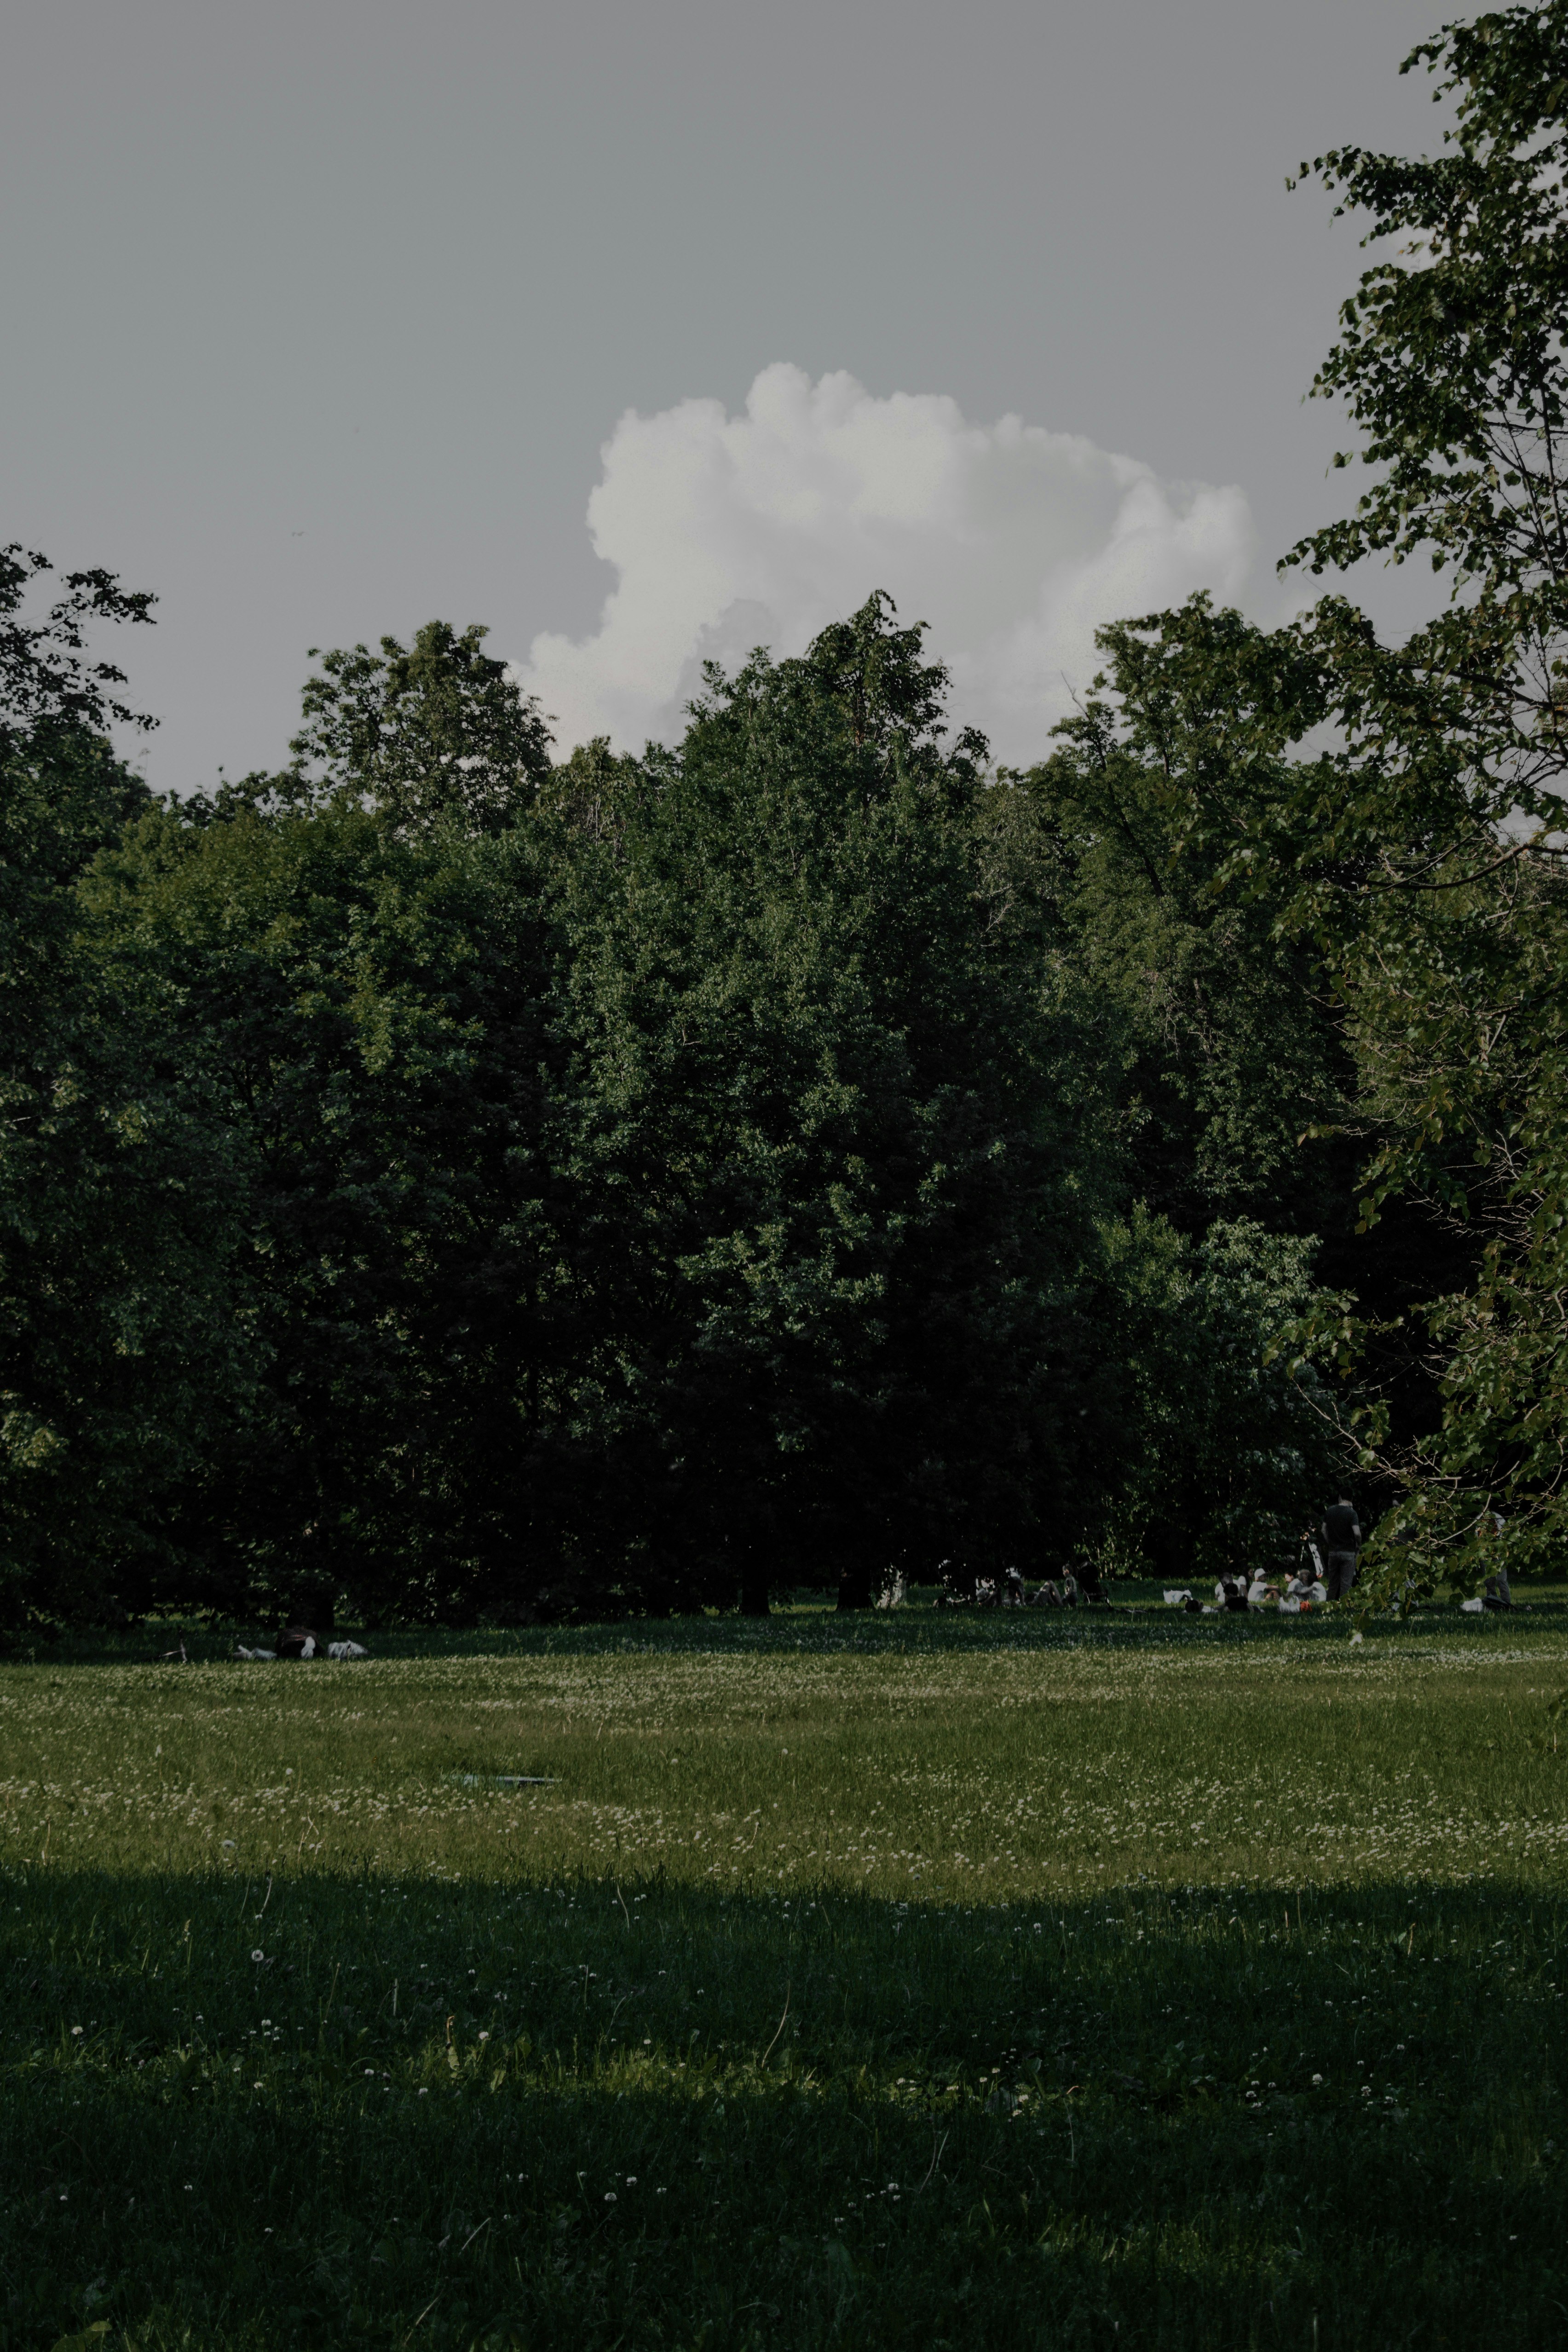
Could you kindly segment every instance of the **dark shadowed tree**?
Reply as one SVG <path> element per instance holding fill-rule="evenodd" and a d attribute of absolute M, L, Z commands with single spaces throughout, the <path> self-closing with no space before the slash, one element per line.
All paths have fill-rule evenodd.
<path fill-rule="evenodd" d="M 534 860 L 518 834 L 467 835 L 456 822 L 408 832 L 342 793 L 301 807 L 257 787 L 225 803 L 160 810 L 143 818 L 83 885 L 104 966 L 222 1111 L 244 1185 L 244 1242 L 233 1276 L 264 1367 L 254 1392 L 186 1488 L 177 1533 L 206 1598 L 224 1607 L 325 1609 L 340 1590 L 370 1612 L 445 1617 L 516 1613 L 549 1525 L 537 1454 L 557 1251 L 549 1228 L 557 1206 L 542 1138 L 551 1105 L 551 934 Z"/>
<path fill-rule="evenodd" d="M 1048 1086 L 1035 975 L 986 932 L 974 816 L 984 745 L 940 731 L 946 677 L 879 597 L 793 662 L 756 656 L 732 678 L 712 671 L 680 747 L 644 761 L 641 790 L 622 790 L 616 847 L 581 923 L 574 983 L 582 1050 L 584 1193 L 609 1317 L 595 1424 L 626 1511 L 622 1540 L 654 1591 L 700 1591 L 759 1610 L 778 1582 L 836 1582 L 846 1605 L 864 1605 L 890 1566 L 931 1573 L 944 1558 L 1032 1557 L 1044 1541 L 1038 1496 L 1071 1491 L 1073 1522 L 1104 1486 L 1106 1401 L 1096 1377 L 1087 1297 L 1100 1249 L 1065 1118 Z"/>
<path fill-rule="evenodd" d="M 171 1563 L 162 1515 L 208 1452 L 225 1409 L 247 1385 L 247 1345 L 229 1315 L 226 1275 L 236 1204 L 224 1135 L 155 1024 L 146 1024 L 102 971 L 84 929 L 77 884 L 91 860 L 150 800 L 145 786 L 114 754 L 105 734 L 110 721 L 144 724 L 121 699 L 121 671 L 89 650 L 96 624 L 147 622 L 151 598 L 126 594 L 107 572 L 75 573 L 33 614 L 28 593 L 48 592 L 46 559 L 13 547 L 0 555 L 0 1536 L 4 1606 L 12 1613 L 100 1616 L 142 1603 Z"/>

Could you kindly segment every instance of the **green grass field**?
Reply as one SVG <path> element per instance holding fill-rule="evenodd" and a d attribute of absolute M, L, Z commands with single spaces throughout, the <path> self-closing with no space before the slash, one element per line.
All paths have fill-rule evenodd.
<path fill-rule="evenodd" d="M 1410 1624 L 1187 1620 L 1156 1612 L 837 1619 L 826 1613 L 378 1644 L 365 1664 L 152 1666 L 116 1648 L 0 1668 L 0 1941 L 5 2184 L 0 2346 L 516 2347 L 1517 2347 L 1568 2344 L 1563 1946 L 1568 1920 L 1568 1738 L 1556 1753 L 1546 1707 L 1568 1682 L 1568 1606 L 1538 1601 L 1505 1621 L 1433 1612 Z"/>

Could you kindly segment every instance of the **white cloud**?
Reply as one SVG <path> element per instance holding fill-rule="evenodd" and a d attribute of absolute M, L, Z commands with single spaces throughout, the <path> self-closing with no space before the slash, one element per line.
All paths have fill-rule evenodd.
<path fill-rule="evenodd" d="M 952 670 L 954 718 L 984 728 L 998 758 L 1017 762 L 1044 755 L 1047 730 L 1096 670 L 1092 629 L 1102 621 L 1165 606 L 1201 586 L 1234 601 L 1250 565 L 1254 532 L 1240 489 L 1160 480 L 1147 465 L 1008 415 L 991 427 L 968 425 L 952 399 L 936 394 L 874 396 L 845 372 L 812 383 L 801 369 L 780 362 L 758 374 L 741 415 L 729 417 L 718 400 L 691 398 L 648 418 L 627 413 L 603 449 L 604 473 L 587 505 L 595 548 L 619 573 L 595 635 L 579 643 L 552 633 L 536 637 L 519 677 L 554 717 L 561 749 L 603 732 L 623 750 L 677 736 L 705 657 L 733 666 L 759 642 L 789 656 L 880 586 L 896 597 L 901 620 L 930 622 L 929 652 Z"/>

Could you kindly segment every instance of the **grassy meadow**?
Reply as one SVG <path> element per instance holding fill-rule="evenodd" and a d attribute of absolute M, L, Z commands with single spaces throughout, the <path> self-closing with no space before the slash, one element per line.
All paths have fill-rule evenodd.
<path fill-rule="evenodd" d="M 1546 1714 L 1568 1679 L 1568 1606 L 1539 1597 L 1507 1621 L 1435 1611 L 1407 1624 L 1187 1619 L 1155 1612 L 842 1619 L 805 1607 L 772 1619 L 378 1642 L 364 1664 L 276 1665 L 144 1663 L 129 1643 L 0 1667 L 0 2147 L 5 2159 L 0 2347 L 371 2346 L 400 2347 L 1221 2347 L 1549 2346 L 1568 2342 L 1563 2004 L 1568 1768 Z"/>

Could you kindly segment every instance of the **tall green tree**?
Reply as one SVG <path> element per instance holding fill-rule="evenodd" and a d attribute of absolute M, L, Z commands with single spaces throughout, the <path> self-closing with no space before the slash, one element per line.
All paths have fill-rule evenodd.
<path fill-rule="evenodd" d="M 1313 952 L 1331 983 L 1355 1067 L 1355 1101 L 1340 1123 L 1363 1141 L 1357 1223 L 1373 1237 L 1412 1204 L 1423 1213 L 1430 1282 L 1397 1303 L 1346 1294 L 1313 1324 L 1313 1344 L 1363 1382 L 1413 1327 L 1425 1351 L 1434 1410 L 1414 1420 L 1374 1393 L 1346 1405 L 1366 1473 L 1394 1490 L 1373 1548 L 1390 1589 L 1479 1575 L 1496 1561 L 1492 1513 L 1502 1512 L 1515 1564 L 1549 1556 L 1565 1527 L 1568 1372 L 1562 1309 L 1568 1278 L 1568 1039 L 1564 1033 L 1564 718 L 1568 560 L 1564 530 L 1564 291 L 1568 279 L 1568 7 L 1556 0 L 1454 25 L 1411 54 L 1405 70 L 1429 69 L 1452 119 L 1438 156 L 1407 159 L 1339 149 L 1301 168 L 1359 214 L 1383 256 L 1364 273 L 1314 391 L 1346 402 L 1373 477 L 1351 515 L 1302 541 L 1287 562 L 1315 574 L 1374 557 L 1428 561 L 1448 593 L 1433 621 L 1391 647 L 1345 596 L 1330 596 L 1289 631 L 1224 633 L 1198 608 L 1129 625 L 1154 665 L 1242 726 L 1244 758 L 1194 761 L 1178 782 L 1177 856 L 1208 874 L 1212 894 L 1268 907 L 1279 939 Z"/>
<path fill-rule="evenodd" d="M 171 1562 L 162 1513 L 211 1444 L 222 1406 L 246 1385 L 246 1349 L 229 1317 L 225 1268 L 234 1242 L 232 1170 L 199 1092 L 100 969 L 84 930 L 78 886 L 93 859 L 150 801 L 145 786 L 113 752 L 106 731 L 111 721 L 149 725 L 122 701 L 123 672 L 90 649 L 100 625 L 148 622 L 151 604 L 100 571 L 67 575 L 52 593 L 47 559 L 14 546 L 0 554 L 0 1605 L 13 1614 L 105 1614 L 142 1603 Z"/>
<path fill-rule="evenodd" d="M 540 1578 L 535 1553 L 553 1541 L 540 1429 L 558 1264 L 551 1166 L 552 935 L 537 860 L 519 833 L 468 828 L 466 800 L 418 829 L 405 825 L 393 789 L 372 809 L 350 785 L 302 798 L 288 775 L 145 814 L 81 885 L 101 967 L 205 1094 L 225 1130 L 243 1202 L 243 1243 L 230 1269 L 237 1309 L 251 1333 L 258 1377 L 184 1487 L 174 1535 L 190 1563 L 189 1589 L 223 1609 L 328 1611 L 339 1592 L 373 1615 L 514 1615 Z"/>
<path fill-rule="evenodd" d="M 1296 858 L 1304 910 L 1340 939 L 1344 991 L 1383 1133 L 1363 1189 L 1369 1221 L 1399 1193 L 1422 1192 L 1482 1237 L 1479 1278 L 1432 1301 L 1427 1316 L 1444 1397 L 1441 1432 L 1400 1465 L 1407 1493 L 1383 1531 L 1391 1573 L 1476 1572 L 1491 1559 L 1490 1510 L 1504 1512 L 1515 1560 L 1542 1557 L 1568 1527 L 1568 1360 L 1562 1306 L 1568 1290 L 1568 1031 L 1562 981 L 1568 934 L 1563 798 L 1568 773 L 1568 382 L 1563 342 L 1568 279 L 1568 7 L 1556 0 L 1456 24 L 1414 51 L 1404 69 L 1427 68 L 1454 119 L 1440 156 L 1410 160 L 1340 149 L 1310 168 L 1390 256 L 1365 272 L 1314 390 L 1346 402 L 1374 477 L 1350 517 L 1301 542 L 1290 560 L 1316 572 L 1379 553 L 1397 562 L 1425 556 L 1448 586 L 1446 606 L 1402 646 L 1387 649 L 1342 600 L 1325 600 L 1301 635 L 1327 677 L 1344 739 L 1293 820 L 1319 828 Z"/>
<path fill-rule="evenodd" d="M 1369 1276 L 1388 1288 L 1391 1252 L 1352 1236 L 1357 1076 L 1332 1002 L 1331 974 L 1310 940 L 1280 930 L 1287 893 L 1219 883 L 1232 848 L 1219 810 L 1271 803 L 1287 784 L 1293 741 L 1321 701 L 1316 669 L 1289 647 L 1198 597 L 1180 613 L 1102 629 L 1107 668 L 1040 768 L 1001 778 L 981 801 L 990 919 L 1025 942 L 1071 1052 L 1058 1056 L 1052 1087 L 1074 1110 L 1080 1161 L 1117 1205 L 1115 1294 L 1102 1323 L 1101 1344 L 1132 1373 L 1113 1517 L 1119 1554 L 1137 1555 L 1168 1580 L 1237 1565 L 1282 1566 L 1345 1451 L 1314 1387 L 1310 1399 L 1276 1355 L 1322 1281 Z M 1211 838 L 1194 839 L 1194 807 L 1215 820 Z"/>
<path fill-rule="evenodd" d="M 1101 1495 L 1109 1401 L 1096 1374 L 1088 1296 L 1100 1248 L 1063 1118 L 1047 1087 L 1035 977 L 985 934 L 975 817 L 984 744 L 941 731 L 946 677 L 879 596 L 793 662 L 756 656 L 732 678 L 712 671 L 679 749 L 644 761 L 640 789 L 622 788 L 615 841 L 579 937 L 574 984 L 583 1076 L 581 1144 L 601 1268 L 616 1268 L 618 1331 L 604 1355 L 598 1423 L 643 1547 L 650 1589 L 673 1589 L 676 1563 L 755 1610 L 778 1581 L 837 1581 L 845 1606 L 863 1605 L 889 1567 L 1061 1553 L 1064 1524 Z"/>

